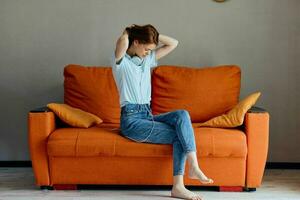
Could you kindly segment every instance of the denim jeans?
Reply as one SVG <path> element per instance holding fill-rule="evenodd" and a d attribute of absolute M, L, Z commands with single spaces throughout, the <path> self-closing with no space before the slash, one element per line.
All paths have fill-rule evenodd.
<path fill-rule="evenodd" d="M 186 154 L 192 151 L 196 151 L 194 132 L 191 122 L 190 116 L 187 110 L 177 110 L 170 112 L 164 113 L 157 115 L 153 115 L 150 108 L 149 104 L 127 104 L 121 108 L 121 115 L 120 122 L 121 134 L 126 137 L 136 142 L 152 143 L 159 144 L 173 144 L 173 176 L 178 175 L 184 175 L 185 168 Z"/>

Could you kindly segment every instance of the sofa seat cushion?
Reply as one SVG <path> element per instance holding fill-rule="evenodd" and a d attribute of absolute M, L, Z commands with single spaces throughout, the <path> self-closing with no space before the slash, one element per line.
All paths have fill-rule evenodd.
<path fill-rule="evenodd" d="M 238 129 L 213 128 L 209 127 L 200 127 L 198 128 L 194 128 L 196 144 L 198 153 L 197 151 L 198 156 L 205 157 L 228 157 L 245 158 L 247 155 L 247 138 L 244 132 Z"/>
<path fill-rule="evenodd" d="M 70 128 L 70 127 L 58 129 L 51 133 L 48 140 L 48 154 L 52 156 L 102 156 L 115 156 L 115 143 L 117 137 L 121 137 L 119 134 L 119 129 L 116 127 L 104 127 L 94 126 L 86 129 L 84 128 Z"/>
<path fill-rule="evenodd" d="M 104 127 L 94 126 L 87 129 L 77 128 L 61 128 L 56 130 L 49 136 L 47 149 L 49 156 L 117 156 L 140 157 L 168 157 L 172 156 L 172 144 L 161 144 L 139 143 L 130 140 L 120 135 L 118 126 L 102 126 Z M 195 134 L 198 157 L 246 157 L 247 151 L 246 138 L 245 133 L 237 129 L 227 129 L 202 127 L 200 128 L 195 128 Z"/>

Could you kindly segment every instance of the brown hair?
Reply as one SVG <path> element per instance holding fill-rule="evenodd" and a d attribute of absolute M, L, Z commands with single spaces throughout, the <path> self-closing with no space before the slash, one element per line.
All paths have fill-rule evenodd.
<path fill-rule="evenodd" d="M 139 43 L 146 44 L 154 43 L 154 44 L 158 45 L 159 39 L 158 41 L 159 34 L 155 27 L 150 24 L 144 25 L 145 26 L 141 26 L 134 24 L 130 27 L 126 27 L 126 31 L 128 32 L 129 44 L 129 48 L 135 39 L 139 41 Z"/>

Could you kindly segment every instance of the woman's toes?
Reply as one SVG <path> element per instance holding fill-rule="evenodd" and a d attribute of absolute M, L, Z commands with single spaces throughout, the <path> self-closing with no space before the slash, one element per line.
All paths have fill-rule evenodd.
<path fill-rule="evenodd" d="M 212 179 L 206 177 L 202 171 L 198 168 L 199 169 L 192 169 L 194 168 L 190 169 L 189 174 L 189 178 L 194 179 L 196 179 L 201 180 L 199 181 L 205 184 L 210 184 L 214 182 Z"/>
<path fill-rule="evenodd" d="M 209 184 L 213 183 L 213 180 L 211 179 L 201 180 L 200 178 L 200 182 L 202 182 L 204 184 Z"/>
<path fill-rule="evenodd" d="M 202 200 L 202 198 L 198 195 L 194 197 L 193 200 Z"/>
<path fill-rule="evenodd" d="M 179 198 L 187 199 L 192 200 L 202 200 L 202 198 L 198 195 L 190 191 L 183 187 L 179 188 L 173 188 L 171 192 L 171 196 Z"/>

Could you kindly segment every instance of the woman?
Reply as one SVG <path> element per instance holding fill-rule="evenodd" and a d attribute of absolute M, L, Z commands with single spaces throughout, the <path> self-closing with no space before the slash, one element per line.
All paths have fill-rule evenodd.
<path fill-rule="evenodd" d="M 183 182 L 183 178 L 186 159 L 189 163 L 189 178 L 197 179 L 203 183 L 213 183 L 213 180 L 206 177 L 199 168 L 196 153 L 196 148 L 194 134 L 189 114 L 186 110 L 177 110 L 157 115 L 152 115 L 150 106 L 151 94 L 151 68 L 157 67 L 157 60 L 167 55 L 176 48 L 178 41 L 166 35 L 159 34 L 155 28 L 150 24 L 142 26 L 134 25 L 126 28 L 123 33 L 116 42 L 116 48 L 112 58 L 113 74 L 119 93 L 121 109 L 121 114 L 120 123 L 122 135 L 134 141 L 139 142 L 162 144 L 173 144 L 173 186 L 170 196 L 187 199 L 201 199 L 200 196 L 186 189 Z M 164 45 L 156 49 L 160 41 Z"/>

